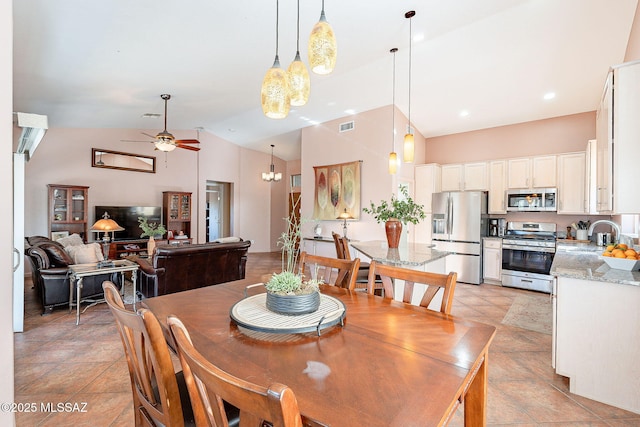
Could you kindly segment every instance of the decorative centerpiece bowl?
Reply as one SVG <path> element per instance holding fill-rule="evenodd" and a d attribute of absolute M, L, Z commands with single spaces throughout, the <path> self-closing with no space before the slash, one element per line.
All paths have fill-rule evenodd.
<path fill-rule="evenodd" d="M 301 223 L 292 215 L 287 218 L 287 230 L 283 232 L 277 244 L 282 246 L 282 268 L 281 272 L 273 274 L 265 286 L 267 290 L 266 301 L 266 309 L 280 314 L 291 315 L 298 315 L 312 313 L 318 310 L 320 303 L 319 280 L 305 280 L 302 272 L 295 272 L 298 256 L 297 242 L 299 242 Z M 294 201 L 292 212 L 295 212 L 298 201 Z"/>

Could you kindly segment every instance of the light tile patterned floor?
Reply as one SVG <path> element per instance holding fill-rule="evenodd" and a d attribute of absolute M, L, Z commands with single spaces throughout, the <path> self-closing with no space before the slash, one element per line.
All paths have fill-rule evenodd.
<path fill-rule="evenodd" d="M 43 404 L 71 403 L 86 404 L 86 412 L 35 412 L 18 414 L 16 418 L 18 427 L 47 426 L 133 426 L 133 413 L 130 383 L 121 343 L 108 308 L 103 304 L 88 309 L 82 316 L 80 326 L 75 326 L 75 317 L 62 308 L 47 316 L 40 316 L 41 308 L 34 291 L 27 284 L 25 296 L 26 309 L 25 332 L 15 335 L 15 388 L 16 402 Z M 500 323 L 516 297 L 530 292 L 489 285 L 476 286 L 459 283 L 456 289 L 452 314 L 495 325 L 498 331 L 490 350 L 488 426 L 640 426 L 640 415 L 635 414 L 568 393 L 568 380 L 554 373 L 551 364 L 551 336 Z M 249 254 L 247 276 L 261 280 L 263 275 L 277 270 L 280 265 L 280 252 L 268 254 Z M 455 427 L 463 425 L 462 405 L 450 425 Z M 415 426 L 421 426 L 420 421 L 416 420 Z"/>

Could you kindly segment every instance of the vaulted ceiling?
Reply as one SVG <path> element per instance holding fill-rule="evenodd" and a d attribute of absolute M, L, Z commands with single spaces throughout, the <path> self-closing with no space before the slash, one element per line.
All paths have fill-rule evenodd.
<path fill-rule="evenodd" d="M 271 67 L 275 54 L 276 0 L 240 0 L 228 1 L 114 0 L 104 2 L 32 0 L 14 2 L 14 111 L 47 114 L 50 127 L 163 129 L 162 118 L 143 118 L 144 113 L 163 113 L 162 93 L 170 93 L 168 131 L 181 130 L 180 138 L 193 137 L 198 127 L 239 145 L 266 152 L 275 140 L 278 156 L 286 160 L 299 158 L 299 129 L 392 103 L 392 48 L 396 46 L 396 105 L 408 115 L 409 21 L 403 16 L 407 10 L 417 11 L 412 21 L 411 118 L 419 132 L 429 137 L 596 110 L 608 67 L 623 61 L 638 0 L 399 0 L 326 0 L 324 12 L 338 39 L 338 58 L 335 72 L 325 76 L 311 75 L 311 97 L 307 105 L 293 109 L 286 119 L 272 121 L 261 113 L 260 88 L 265 72 Z M 280 0 L 279 53 L 283 69 L 293 60 L 296 48 L 296 0 Z M 308 33 L 320 17 L 321 1 L 303 0 L 300 5 L 300 52 L 306 63 Z M 556 92 L 552 100 L 542 99 L 547 92 Z"/>

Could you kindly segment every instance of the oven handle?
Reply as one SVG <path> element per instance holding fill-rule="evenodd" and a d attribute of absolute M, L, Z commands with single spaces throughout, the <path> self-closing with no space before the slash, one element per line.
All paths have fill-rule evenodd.
<path fill-rule="evenodd" d="M 520 246 L 518 245 L 505 244 L 503 243 L 502 247 L 503 251 L 504 249 L 519 250 L 532 252 L 536 252 L 555 253 L 555 248 L 539 247 Z"/>

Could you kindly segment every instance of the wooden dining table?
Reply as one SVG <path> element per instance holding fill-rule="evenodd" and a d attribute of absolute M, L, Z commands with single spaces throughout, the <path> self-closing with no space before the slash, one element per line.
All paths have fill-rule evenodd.
<path fill-rule="evenodd" d="M 278 382 L 291 387 L 296 395 L 301 413 L 307 417 L 332 426 L 444 426 L 451 420 L 460 404 L 464 404 L 464 426 L 486 426 L 488 366 L 488 350 L 496 331 L 496 327 L 380 297 L 327 285 L 321 285 L 321 293 L 344 303 L 346 310 L 343 322 L 322 330 L 319 336 L 316 332 L 294 333 L 270 333 L 239 327 L 230 315 L 230 309 L 245 297 L 245 288 L 256 281 L 240 280 L 222 284 L 146 299 L 142 303 L 157 316 L 164 328 L 169 344 L 173 346 L 166 325 L 167 316 L 173 314 L 181 319 L 191 335 L 195 346 L 209 361 L 235 376 L 265 386 Z M 249 295 L 264 292 L 263 286 L 249 288 Z"/>

